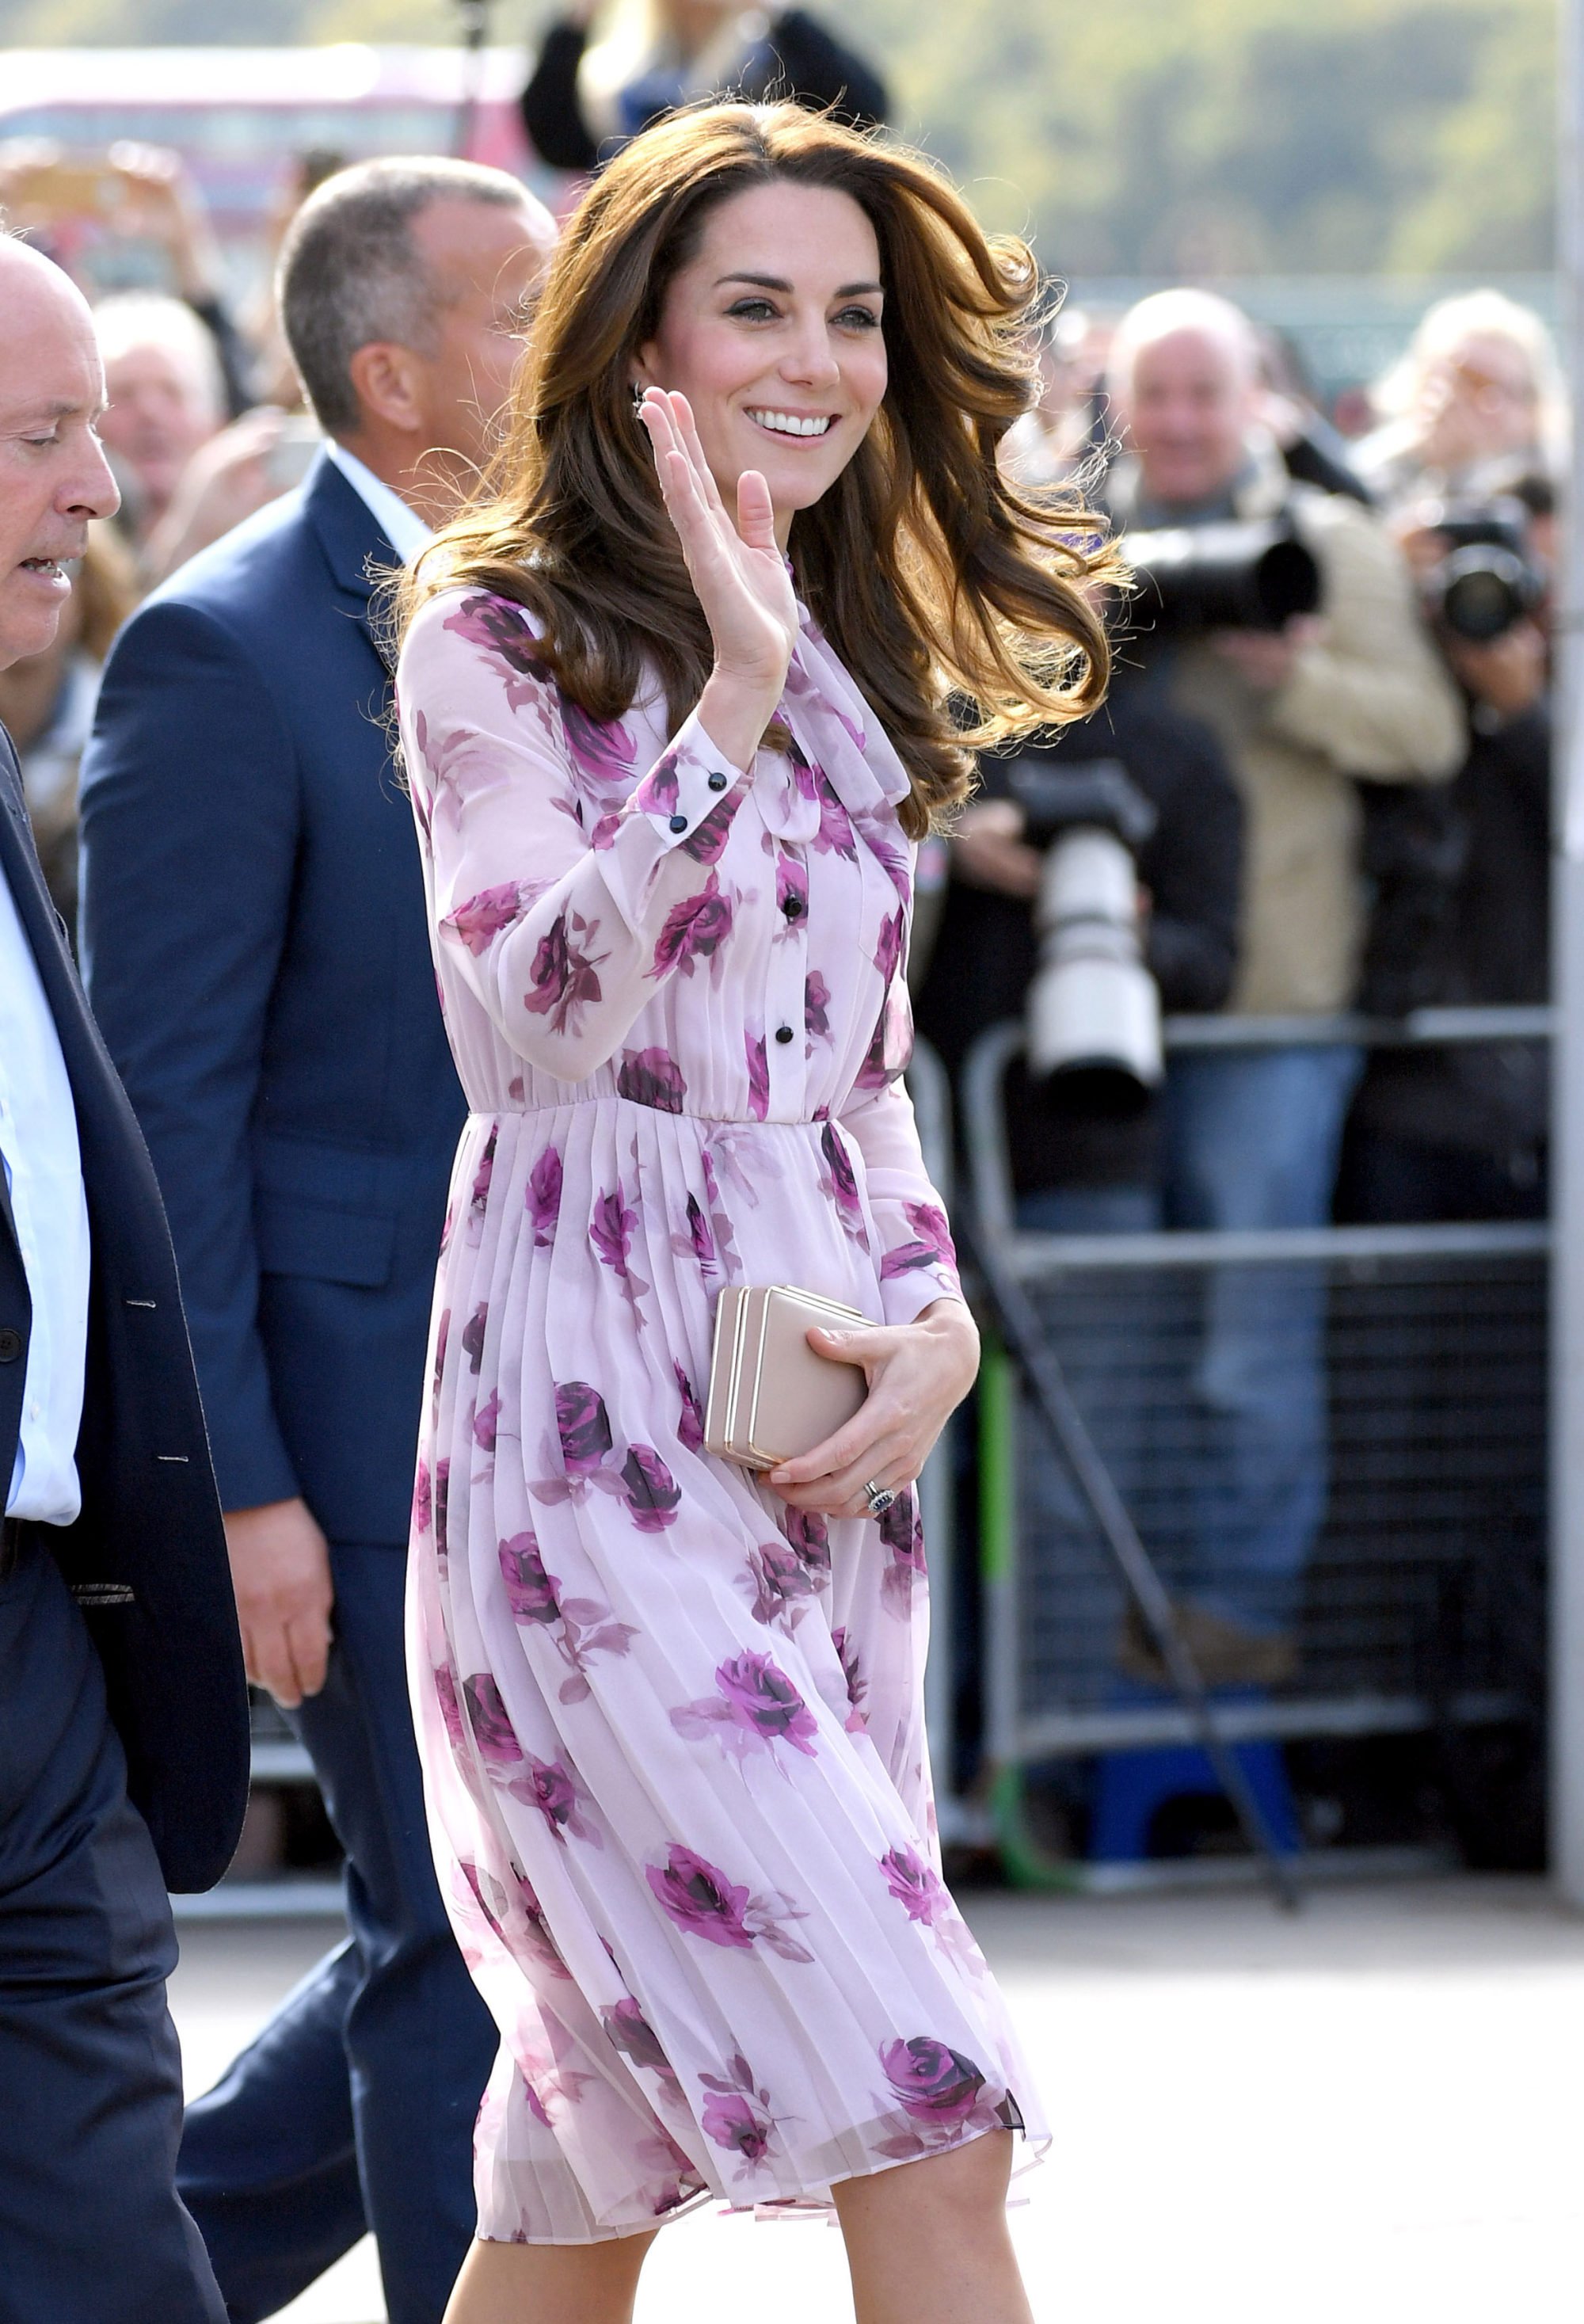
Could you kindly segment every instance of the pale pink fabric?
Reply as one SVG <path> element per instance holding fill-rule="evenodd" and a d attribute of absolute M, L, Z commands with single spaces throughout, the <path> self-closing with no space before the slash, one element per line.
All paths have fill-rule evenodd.
<path fill-rule="evenodd" d="M 468 1102 L 438 1282 L 414 1518 L 410 1636 L 415 1708 L 442 1886 L 465 1957 L 504 2036 L 476 2141 L 481 2234 L 574 2244 L 647 2227 L 709 2192 L 739 2205 L 818 2198 L 833 2181 L 938 2151 L 1006 2122 L 1039 2131 L 1032 2084 L 982 1960 L 940 1882 L 921 1706 L 926 1618 L 923 1547 L 911 1495 L 877 1523 L 804 1518 L 701 1447 L 714 1303 L 723 1283 L 795 1283 L 897 1323 L 957 1288 L 949 1238 L 900 1079 L 912 1039 L 903 970 L 914 853 L 896 820 L 906 776 L 847 677 L 806 619 L 782 707 L 795 749 L 762 752 L 744 778 L 691 719 L 668 746 L 657 705 L 596 727 L 548 683 L 520 608 L 456 590 L 427 604 L 405 641 L 397 687 L 445 1009 Z"/>

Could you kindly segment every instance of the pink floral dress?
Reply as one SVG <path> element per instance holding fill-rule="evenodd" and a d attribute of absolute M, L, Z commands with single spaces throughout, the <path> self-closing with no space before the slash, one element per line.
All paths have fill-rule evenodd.
<path fill-rule="evenodd" d="M 908 1494 L 878 1523 L 806 1517 L 702 1448 L 714 1303 L 723 1284 L 791 1282 L 898 1323 L 958 1289 L 945 1217 L 926 1175 L 902 1074 L 912 1037 L 904 979 L 913 853 L 896 817 L 907 777 L 846 674 L 805 616 L 781 710 L 794 743 L 740 773 L 691 718 L 668 745 L 658 704 L 602 727 L 565 701 L 543 671 L 524 612 L 493 595 L 452 590 L 427 604 L 406 638 L 397 687 L 444 1008 L 468 1104 L 437 1286 L 412 1537 L 410 1639 L 416 1717 L 441 1882 L 466 1960 L 503 2034 L 476 2135 L 481 2236 L 576 2244 L 648 2228 L 710 2194 L 738 2206 L 821 2200 L 832 2181 L 936 2153 L 1005 2123 L 1039 2132 L 1033 2086 L 983 1961 L 940 1880 L 921 1704 L 927 1621 L 922 1534 Z"/>

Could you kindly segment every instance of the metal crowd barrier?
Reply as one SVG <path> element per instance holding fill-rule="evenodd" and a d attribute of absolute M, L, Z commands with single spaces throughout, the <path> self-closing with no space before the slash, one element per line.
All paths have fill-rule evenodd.
<path fill-rule="evenodd" d="M 1211 1389 L 1201 1372 L 1210 1302 L 1265 1297 L 1278 1365 L 1285 1286 L 1322 1361 L 1322 1483 L 1296 1629 L 1297 1667 L 1281 1684 L 1228 1691 L 1217 1716 L 1228 1739 L 1359 1737 L 1538 1723 L 1543 1692 L 1549 1226 L 1543 1223 L 1351 1227 L 1282 1231 L 1064 1236 L 1018 1231 L 1003 1123 L 1002 1077 L 1022 1044 L 1021 1027 L 1003 1024 L 983 1034 L 965 1061 L 962 1093 L 966 1158 L 979 1227 L 1032 1300 L 1096 1444 L 1167 1588 L 1202 1570 L 1205 1540 L 1219 1526 L 1225 1573 L 1239 1575 L 1235 1508 L 1206 1502 L 1207 1470 L 1194 1416 Z M 1058 1885 L 1126 1886 L 1150 1876 L 1074 1866 L 1042 1850 L 1025 1815 L 1027 1770 L 1042 1762 L 1190 1740 L 1186 1713 L 1163 1692 L 1153 1699 L 1123 1676 L 1126 1600 L 1087 1505 L 1064 1484 L 1006 1353 L 990 1348 L 981 1379 L 980 1467 L 988 1757 L 996 1834 L 1014 1877 Z M 1429 1010 L 1404 1020 L 1192 1019 L 1167 1021 L 1168 1051 L 1346 1043 L 1368 1047 L 1549 1038 L 1550 1010 Z"/>

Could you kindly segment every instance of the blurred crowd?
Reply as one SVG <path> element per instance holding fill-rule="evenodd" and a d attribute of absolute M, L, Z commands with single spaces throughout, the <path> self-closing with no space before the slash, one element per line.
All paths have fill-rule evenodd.
<path fill-rule="evenodd" d="M 919 1024 L 957 1080 L 985 1029 L 1025 1011 L 1050 939 L 1047 872 L 1081 787 L 1100 779 L 1137 879 L 1137 951 L 1165 1013 L 1269 1019 L 1248 1046 L 1173 1052 L 1124 1106 L 1094 1076 L 1049 1077 L 1014 1059 L 1005 1083 L 1008 1159 L 1020 1226 L 1064 1234 L 1543 1216 L 1547 1202 L 1547 1052 L 1534 1040 L 1375 1046 L 1312 1027 L 1352 1013 L 1398 1023 L 1420 1009 L 1537 1004 L 1547 998 L 1552 580 L 1564 419 L 1558 359 L 1543 319 L 1492 289 L 1439 300 L 1369 396 L 1368 433 L 1345 435 L 1308 387 L 1299 350 L 1220 296 L 1183 286 L 1117 314 L 1051 303 L 1032 407 L 1005 439 L 1002 459 L 1033 500 L 1078 486 L 1137 547 L 1137 587 L 1115 611 L 1119 652 L 1110 703 L 1087 728 L 983 764 L 981 787 L 953 837 L 926 845 L 911 974 Z M 86 217 L 158 246 L 164 287 L 115 292 L 96 307 L 110 401 L 101 431 L 123 494 L 120 515 L 97 527 L 55 647 L 0 677 L 0 715 L 15 738 L 53 895 L 69 927 L 77 913 L 77 776 L 111 638 L 143 597 L 306 476 L 323 439 L 268 295 L 236 305 L 196 187 L 175 152 L 124 144 L 89 163 L 32 140 L 0 146 L 0 211 L 71 269 Z M 1222 1381 L 1223 1486 L 1252 1545 L 1234 1588 L 1211 1554 L 1186 1616 L 1211 1675 L 1275 1681 L 1290 1669 L 1296 1597 L 1321 1516 L 1324 1463 L 1320 1291 L 1275 1282 L 1263 1306 L 1226 1301 L 1206 1362 Z M 668 108 L 718 88 L 787 88 L 861 124 L 884 120 L 887 93 L 877 73 L 800 9 L 748 18 L 714 0 L 608 8 L 578 0 L 550 25 L 522 96 L 523 120 L 544 161 L 584 172 Z M 315 152 L 284 165 L 273 242 L 343 157 Z M 1275 541 L 1298 553 L 1309 583 L 1293 601 L 1261 601 L 1254 568 Z"/>

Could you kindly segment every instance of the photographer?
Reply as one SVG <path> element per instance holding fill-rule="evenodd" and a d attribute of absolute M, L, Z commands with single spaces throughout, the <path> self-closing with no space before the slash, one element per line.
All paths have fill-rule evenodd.
<path fill-rule="evenodd" d="M 1399 532 L 1435 633 L 1469 706 L 1469 752 L 1451 785 L 1413 799 L 1378 791 L 1368 801 L 1368 861 L 1377 891 L 1360 999 L 1370 1012 L 1395 1016 L 1420 1007 L 1533 1005 L 1548 998 L 1552 722 L 1546 613 L 1553 495 L 1547 478 L 1520 472 L 1485 503 L 1416 503 L 1403 512 Z M 1546 1215 L 1550 1065 L 1543 1042 L 1379 1050 L 1373 1056 L 1350 1115 L 1339 1212 L 1373 1222 L 1539 1218 Z"/>
<path fill-rule="evenodd" d="M 1356 993 L 1364 919 L 1358 779 L 1402 784 L 1442 782 L 1463 755 L 1463 722 L 1456 694 L 1422 624 L 1405 563 L 1377 520 L 1355 501 L 1291 480 L 1256 419 L 1261 392 L 1257 346 L 1248 320 L 1223 299 L 1177 290 L 1148 298 L 1124 318 L 1112 349 L 1110 392 L 1128 449 L 1110 480 L 1112 512 L 1129 536 L 1168 529 L 1133 551 L 1142 570 L 1133 650 L 1145 691 L 1216 733 L 1243 798 L 1247 835 L 1233 1013 L 1324 1016 L 1349 1007 Z M 1202 1452 L 1187 1487 L 1201 1545 L 1183 1619 L 1209 1676 L 1273 1683 L 1290 1670 L 1302 1575 L 1324 1512 L 1323 1283 L 1311 1268 L 1220 1268 L 1209 1277 L 1194 1393 Z M 1361 1063 L 1347 1047 L 1297 1044 L 1179 1056 L 1168 1072 L 1164 1122 L 1166 1219 L 1179 1228 L 1236 1230 L 1317 1227 L 1329 1220 L 1343 1120 Z M 1262 595 L 1253 560 L 1239 573 L 1231 524 L 1265 524 L 1263 559 L 1282 586 Z M 1220 567 L 1195 571 L 1195 543 Z"/>
<path fill-rule="evenodd" d="M 1103 769 L 1121 790 L 1121 809 L 1134 833 L 1142 954 L 1165 1010 L 1217 1010 L 1231 988 L 1241 857 L 1242 806 L 1214 738 L 1198 723 L 1164 715 L 1135 695 L 1054 742 L 981 761 L 981 791 L 965 809 L 950 847 L 950 881 L 938 936 L 917 1004 L 918 1024 L 956 1078 L 972 1040 L 990 1025 L 1022 1015 L 1041 960 L 1036 907 L 1050 848 L 1082 820 L 1092 774 Z M 1020 1227 L 1051 1232 L 1120 1232 L 1149 1230 L 1161 1224 L 1157 1107 L 1145 1097 L 1132 1111 L 1087 1105 L 1015 1060 L 1006 1084 L 1008 1151 Z"/>

